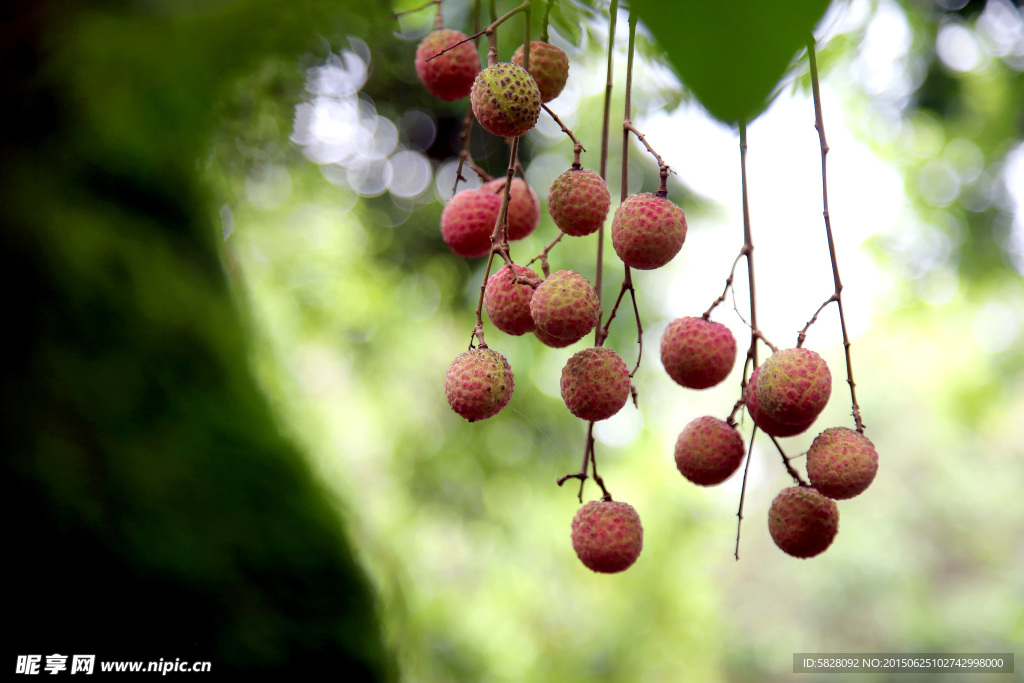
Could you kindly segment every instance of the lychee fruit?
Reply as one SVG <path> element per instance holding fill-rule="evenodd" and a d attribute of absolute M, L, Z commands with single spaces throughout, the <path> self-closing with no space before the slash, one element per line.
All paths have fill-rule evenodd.
<path fill-rule="evenodd" d="M 594 347 L 579 351 L 571 357 L 563 369 L 561 377 L 561 394 L 566 405 L 575 416 L 587 421 L 599 421 L 612 417 L 624 406 L 630 395 L 630 381 L 629 370 L 622 358 L 613 350 L 603 347 Z"/>
<path fill-rule="evenodd" d="M 477 75 L 472 86 L 470 97 L 473 114 L 486 131 L 502 137 L 518 137 L 532 129 L 538 120 L 541 107 L 540 91 L 532 77 L 523 67 L 507 62 L 500 62 L 486 68 Z"/>
<path fill-rule="evenodd" d="M 469 95 L 474 81 L 481 68 L 479 56 L 476 46 L 471 42 L 466 42 L 447 52 L 439 54 L 444 50 L 467 39 L 466 35 L 459 31 L 448 29 L 441 29 L 428 34 L 419 44 L 416 52 L 415 67 L 418 77 L 430 93 L 443 100 L 453 101 Z"/>
<path fill-rule="evenodd" d="M 877 473 L 878 455 L 871 441 L 854 430 L 844 427 L 833 427 L 826 429 L 815 438 L 807 454 L 807 471 L 811 484 L 822 494 L 836 500 L 843 500 L 857 496 L 869 487 Z"/>
<path fill-rule="evenodd" d="M 759 411 L 778 422 L 791 425 L 807 424 L 813 421 L 825 407 L 831 394 L 831 375 L 826 363 L 816 352 L 803 348 L 793 348 L 776 351 L 761 365 L 757 385 L 757 399 Z"/>
<path fill-rule="evenodd" d="M 510 241 L 522 239 L 532 233 L 539 223 L 540 217 L 540 203 L 536 192 L 521 178 L 515 177 L 512 182 L 512 190 L 508 208 L 508 237 Z M 506 178 L 499 178 L 482 184 L 481 189 L 494 193 L 503 200 Z"/>
<path fill-rule="evenodd" d="M 488 418 L 497 414 L 509 403 L 513 390 L 513 373 L 505 357 L 491 349 L 482 347 L 464 352 L 458 355 L 451 364 L 446 374 L 445 391 L 449 404 L 456 413 L 471 422 Z"/>
<path fill-rule="evenodd" d="M 588 333 L 598 324 L 600 316 L 600 306 L 596 292 L 591 284 L 580 274 L 571 270 L 559 270 L 547 277 L 536 289 L 530 305 L 532 316 L 538 328 L 546 334 L 556 338 L 579 340 Z"/>
<path fill-rule="evenodd" d="M 606 182 L 596 172 L 577 168 L 571 168 L 558 176 L 551 185 L 548 196 L 548 210 L 557 227 L 566 234 L 572 236 L 582 236 L 591 234 L 599 230 L 606 220 L 610 205 L 610 195 Z"/>
<path fill-rule="evenodd" d="M 456 194 L 444 208 L 441 218 L 442 237 L 455 254 L 468 258 L 475 258 L 489 254 L 491 247 L 491 237 L 500 211 L 501 199 L 495 194 L 479 189 L 467 189 Z"/>
<path fill-rule="evenodd" d="M 569 69 L 569 61 L 567 55 L 561 48 L 542 41 L 531 41 L 530 45 L 529 66 L 528 71 L 533 77 L 539 88 L 542 101 L 546 103 L 556 98 L 563 90 L 567 80 Z M 521 44 L 512 57 L 512 62 L 523 67 L 524 48 Z"/>
<path fill-rule="evenodd" d="M 744 402 L 749 415 L 757 427 L 769 435 L 777 437 L 789 437 L 805 432 L 814 422 L 816 417 L 805 423 L 793 425 L 784 424 L 773 419 L 760 410 L 758 403 L 757 394 L 758 377 L 761 369 L 760 365 L 753 370 L 744 390 Z"/>
<path fill-rule="evenodd" d="M 666 329 L 661 340 L 661 361 L 668 375 L 681 386 L 693 389 L 706 389 L 723 381 L 731 371 L 737 355 L 736 341 L 729 328 L 722 324 L 696 317 L 684 317 L 674 320 Z"/>
<path fill-rule="evenodd" d="M 542 330 L 538 328 L 533 331 L 537 339 L 547 346 L 553 348 L 564 348 L 576 343 L 588 333 L 584 333 L 577 338 L 560 338 L 551 336 Z"/>
<path fill-rule="evenodd" d="M 648 270 L 665 266 L 680 250 L 686 237 L 687 227 L 684 212 L 675 204 L 669 200 L 650 193 L 640 193 L 628 197 L 616 210 L 611 228 L 613 246 L 620 259 L 631 268 Z"/>
<path fill-rule="evenodd" d="M 515 276 L 506 264 L 488 279 L 484 295 L 484 305 L 488 316 L 496 327 L 507 334 L 518 336 L 533 331 L 536 325 L 529 310 L 534 291 L 532 286 L 516 283 L 516 276 L 538 279 L 537 274 L 530 268 L 518 265 L 513 265 Z"/>
<path fill-rule="evenodd" d="M 616 573 L 626 570 L 636 562 L 643 548 L 643 530 L 639 516 L 635 509 L 627 503 L 601 500 L 588 502 L 578 510 L 573 520 L 571 537 L 574 550 L 583 564 L 594 572 L 603 573 Z"/>
<path fill-rule="evenodd" d="M 675 447 L 675 461 L 678 469 L 684 477 L 695 484 L 702 486 L 712 486 L 724 482 L 738 469 L 745 455 L 744 443 L 742 437 L 736 429 L 724 421 L 711 416 L 705 416 L 694 419 L 686 425 L 678 437 Z"/>
<path fill-rule="evenodd" d="M 808 558 L 818 555 L 829 547 L 836 535 L 839 523 L 839 511 L 836 502 L 812 488 L 796 486 L 782 490 L 773 501 L 769 509 L 768 522 L 770 535 L 778 547 L 789 555 L 800 558 Z"/>

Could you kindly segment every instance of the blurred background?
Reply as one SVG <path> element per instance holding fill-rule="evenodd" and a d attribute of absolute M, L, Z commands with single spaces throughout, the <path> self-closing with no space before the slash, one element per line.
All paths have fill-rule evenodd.
<path fill-rule="evenodd" d="M 633 275 L 644 331 L 638 402 L 595 428 L 599 470 L 613 496 L 637 508 L 646 534 L 637 564 L 622 575 L 598 576 L 578 563 L 568 538 L 579 487 L 554 481 L 579 468 L 587 429 L 561 403 L 558 380 L 566 359 L 590 341 L 559 350 L 487 328 L 487 343 L 507 357 L 516 376 L 513 400 L 497 417 L 469 425 L 449 409 L 441 387 L 449 362 L 468 345 L 485 260 L 455 257 L 440 238 L 439 216 L 452 191 L 466 100 L 443 104 L 424 91 L 412 68 L 416 43 L 433 28 L 433 8 L 391 19 L 415 1 L 380 8 L 309 2 L 286 12 L 265 3 L 137 3 L 93 8 L 59 18 L 28 10 L 8 32 L 11 75 L 42 74 L 27 83 L 6 79 L 29 132 L 4 150 L 27 174 L 4 173 L 12 255 L 39 254 L 9 274 L 29 331 L 28 365 L 10 370 L 12 470 L 35 517 L 17 525 L 25 575 L 48 587 L 68 558 L 44 532 L 59 528 L 84 558 L 98 541 L 112 559 L 91 568 L 138 579 L 125 592 L 171 610 L 156 631 L 176 647 L 245 670 L 318 671 L 348 656 L 370 676 L 413 681 L 771 681 L 791 678 L 793 652 L 1024 653 L 1024 95 L 1024 12 L 1010 0 L 836 0 L 816 25 L 829 167 L 829 198 L 859 402 L 880 462 L 877 480 L 862 496 L 840 503 L 840 533 L 827 553 L 806 561 L 784 555 L 767 534 L 767 505 L 791 481 L 764 435 L 754 441 L 747 480 L 738 560 L 734 557 L 742 472 L 716 488 L 695 488 L 675 471 L 672 445 L 686 422 L 706 414 L 726 418 L 739 395 L 741 365 L 723 385 L 699 393 L 678 387 L 661 370 L 660 334 L 675 317 L 701 315 L 721 292 L 742 242 L 738 131 L 713 119 L 677 79 L 667 51 L 640 25 L 632 119 L 673 170 L 668 194 L 688 215 L 687 243 L 671 265 Z M 760 328 L 776 345 L 787 346 L 834 289 L 821 213 L 820 160 L 806 55 L 797 55 L 765 112 L 748 126 L 748 172 Z M 551 40 L 571 56 L 568 88 L 549 105 L 584 144 L 583 166 L 598 169 L 608 21 L 602 3 L 561 2 L 552 13 Z M 838 318 L 833 305 L 812 326 L 806 344 L 826 357 L 834 378 L 832 402 L 809 433 L 781 441 L 796 466 L 818 430 L 852 423 Z M 572 144 L 544 115 L 519 148 L 526 178 L 540 197 L 572 160 Z M 29 594 L 20 654 L 41 653 L 56 636 L 80 649 L 86 616 L 61 621 Z M 617 23 L 608 180 L 617 206 L 626 48 L 625 12 Z M 551 253 L 552 269 L 573 268 L 594 280 L 597 237 L 564 240 Z M 474 127 L 472 157 L 493 176 L 505 172 L 506 145 Z M 657 168 L 640 144 L 630 143 L 629 192 L 657 190 Z M 527 262 L 558 234 L 544 210 L 537 231 L 511 247 L 515 262 Z M 637 358 L 636 329 L 628 312 L 613 323 L 609 343 L 632 365 Z M 714 313 L 745 348 L 749 334 L 730 297 Z M 471 2 L 444 2 L 445 25 L 472 33 Z M 608 241 L 604 269 L 605 309 L 618 293 L 622 272 Z M 118 605 L 147 625 L 152 615 L 107 592 L 89 601 L 95 615 Z M 499 56 L 506 60 L 521 39 L 522 21 L 499 29 Z M 735 305 L 746 314 L 747 285 L 737 273 Z M 174 611 L 182 600 L 204 605 L 199 619 Z M 125 660 L 151 644 L 121 639 Z M 130 620 L 99 634 L 125 639 Z M 81 594 L 54 592 L 54 606 Z M 584 501 L 601 495 L 588 481 Z"/>

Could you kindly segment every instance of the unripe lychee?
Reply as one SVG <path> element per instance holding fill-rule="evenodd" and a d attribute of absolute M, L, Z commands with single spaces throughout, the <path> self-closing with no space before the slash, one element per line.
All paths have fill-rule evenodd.
<path fill-rule="evenodd" d="M 769 435 L 777 437 L 787 437 L 796 435 L 805 432 L 814 422 L 816 417 L 803 424 L 789 425 L 776 421 L 760 410 L 757 397 L 757 390 L 758 378 L 761 368 L 760 366 L 753 370 L 744 390 L 744 402 L 749 415 L 757 427 Z"/>
<path fill-rule="evenodd" d="M 508 237 L 509 241 L 522 239 L 532 233 L 539 223 L 540 217 L 540 206 L 539 199 L 535 191 L 521 178 L 515 177 L 512 183 L 512 190 L 508 208 Z M 499 178 L 482 184 L 481 189 L 494 193 L 503 200 L 506 178 Z"/>
<path fill-rule="evenodd" d="M 853 430 L 845 427 L 833 427 L 824 430 L 814 440 L 807 454 L 807 472 L 811 483 L 820 493 L 833 499 L 841 500 L 855 497 L 867 489 L 874 479 L 877 472 L 878 462 L 878 455 L 870 440 Z"/>
<path fill-rule="evenodd" d="M 835 501 L 823 495 L 812 488 L 796 486 L 785 489 L 777 495 L 770 506 L 768 523 L 770 534 L 777 546 L 789 555 L 800 558 L 808 558 L 819 554 L 829 547 L 838 531 L 839 519 L 839 511 Z"/>
<path fill-rule="evenodd" d="M 508 334 L 517 336 L 533 331 L 536 326 L 530 311 L 530 304 L 534 291 L 531 286 L 517 283 L 512 270 L 506 265 L 489 278 L 485 288 L 484 301 L 485 309 L 495 327 Z M 538 279 L 537 274 L 530 268 L 514 264 L 515 275 Z"/>
<path fill-rule="evenodd" d="M 630 383 L 629 370 L 625 363 L 615 351 L 604 347 L 594 347 L 579 351 L 571 357 L 563 369 L 561 377 L 561 394 L 566 405 L 575 416 L 587 421 L 599 421 L 612 417 L 624 406 L 630 396 Z"/>
<path fill-rule="evenodd" d="M 447 52 L 440 54 L 443 50 L 467 39 L 466 35 L 457 30 L 441 29 L 431 33 L 422 40 L 417 48 L 415 66 L 418 77 L 430 93 L 443 100 L 452 101 L 469 95 L 475 78 L 480 71 L 480 60 L 476 46 L 471 42 L 466 42 Z"/>
<path fill-rule="evenodd" d="M 678 469 L 685 478 L 694 483 L 703 486 L 712 486 L 722 483 L 736 471 L 742 462 L 745 451 L 742 437 L 736 429 L 724 421 L 711 416 L 705 416 L 693 420 L 686 425 L 678 437 L 675 447 L 675 461 Z"/>
<path fill-rule="evenodd" d="M 572 236 L 582 236 L 591 234 L 599 230 L 606 220 L 610 205 L 610 195 L 607 185 L 600 175 L 590 170 L 571 168 L 558 176 L 551 185 L 548 196 L 548 209 L 557 227 L 566 234 Z"/>
<path fill-rule="evenodd" d="M 455 254 L 468 258 L 476 258 L 490 253 L 491 245 L 490 239 L 500 211 L 501 199 L 495 194 L 479 189 L 467 189 L 456 194 L 445 207 L 441 217 L 442 237 Z"/>
<path fill-rule="evenodd" d="M 810 423 L 818 416 L 827 404 L 831 391 L 831 375 L 826 363 L 816 352 L 803 348 L 792 348 L 776 351 L 761 365 L 757 386 L 757 400 L 760 411 L 780 423 L 794 425 Z"/>
<path fill-rule="evenodd" d="M 532 129 L 538 120 L 541 107 L 540 91 L 530 74 L 520 66 L 505 61 L 488 67 L 479 73 L 474 80 L 470 96 L 473 113 L 485 130 L 501 137 L 518 137 Z"/>
<path fill-rule="evenodd" d="M 596 292 L 590 283 L 579 273 L 569 270 L 559 270 L 549 276 L 536 288 L 531 303 L 531 313 L 538 329 L 555 338 L 579 340 L 594 328 L 599 323 L 600 307 Z"/>
<path fill-rule="evenodd" d="M 629 197 L 616 209 L 611 228 L 613 246 L 620 259 L 628 266 L 641 270 L 655 269 L 665 265 L 679 252 L 685 240 L 687 228 L 684 212 L 670 200 L 648 193 L 640 193 Z"/>
<path fill-rule="evenodd" d="M 623 571 L 634 564 L 642 551 L 643 543 L 643 530 L 639 516 L 634 508 L 626 503 L 602 500 L 589 502 L 580 508 L 573 519 L 571 537 L 574 550 L 583 564 L 594 572 L 605 573 L 615 573 Z"/>
<path fill-rule="evenodd" d="M 498 413 L 509 403 L 513 390 L 513 373 L 505 357 L 489 348 L 477 348 L 459 354 L 451 364 L 446 375 L 445 388 L 447 398 L 450 405 L 455 412 L 471 422 L 488 418 Z"/>
<path fill-rule="evenodd" d="M 736 341 L 729 328 L 722 324 L 695 317 L 683 317 L 670 322 L 663 335 L 661 345 L 661 361 L 668 375 L 681 386 L 694 389 L 705 389 L 720 383 L 729 375 L 735 362 L 737 352 Z"/>
<path fill-rule="evenodd" d="M 531 41 L 528 72 L 532 75 L 539 88 L 542 101 L 546 103 L 556 98 L 563 90 L 567 80 L 569 69 L 569 61 L 567 55 L 561 48 L 542 41 Z M 524 48 L 521 44 L 514 54 L 512 60 L 516 64 L 523 67 Z"/>

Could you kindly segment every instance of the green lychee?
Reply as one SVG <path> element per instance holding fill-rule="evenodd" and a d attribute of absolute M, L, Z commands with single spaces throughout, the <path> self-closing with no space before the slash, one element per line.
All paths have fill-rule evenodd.
<path fill-rule="evenodd" d="M 500 212 L 501 200 L 496 194 L 479 189 L 467 189 L 456 194 L 444 208 L 441 218 L 442 237 L 455 254 L 468 258 L 475 258 L 489 254 L 491 247 L 491 237 Z"/>
<path fill-rule="evenodd" d="M 805 432 L 814 422 L 816 417 L 805 423 L 801 424 L 790 425 L 778 422 L 760 410 L 757 397 L 757 391 L 758 379 L 761 368 L 760 366 L 753 370 L 744 390 L 744 402 L 749 415 L 757 427 L 769 435 L 777 437 L 787 437 L 796 435 Z"/>
<path fill-rule="evenodd" d="M 799 425 L 811 423 L 826 406 L 831 393 L 831 375 L 826 363 L 816 352 L 803 348 L 792 348 L 777 351 L 761 365 L 757 386 L 757 400 L 760 411 L 781 424 Z"/>
<path fill-rule="evenodd" d="M 542 41 L 531 41 L 528 72 L 532 75 L 539 88 L 542 101 L 546 103 L 556 98 L 562 91 L 566 83 L 569 71 L 569 61 L 567 55 L 561 48 Z M 512 62 L 523 67 L 524 49 L 521 44 L 514 54 Z"/>
<path fill-rule="evenodd" d="M 635 509 L 627 503 L 601 500 L 588 502 L 578 510 L 573 520 L 571 537 L 574 550 L 583 564 L 594 572 L 603 573 L 616 573 L 626 570 L 635 563 L 641 553 L 643 545 L 643 530 L 639 516 Z"/>
<path fill-rule="evenodd" d="M 502 410 L 508 403 L 512 395 L 514 383 L 512 369 L 503 355 L 489 348 L 477 348 L 459 354 L 450 365 L 446 375 L 445 390 L 449 404 L 455 412 L 471 422 L 492 417 Z"/>
<path fill-rule="evenodd" d="M 745 451 L 742 437 L 736 429 L 724 421 L 711 416 L 705 416 L 694 419 L 686 425 L 678 437 L 675 447 L 675 460 L 677 468 L 684 477 L 695 484 L 703 486 L 712 486 L 724 482 L 738 469 L 744 458 Z"/>
<path fill-rule="evenodd" d="M 613 350 L 603 347 L 594 347 L 579 351 L 571 357 L 563 369 L 561 377 L 561 394 L 566 405 L 575 416 L 588 421 L 599 421 L 612 417 L 624 406 L 630 395 L 630 381 L 629 370 L 622 358 Z"/>
<path fill-rule="evenodd" d="M 815 438 L 807 454 L 807 472 L 811 483 L 820 493 L 833 499 L 842 500 L 857 496 L 869 487 L 876 475 L 878 466 L 878 455 L 871 441 L 854 430 L 844 427 L 834 427 L 826 429 Z"/>
<path fill-rule="evenodd" d="M 661 341 L 661 361 L 668 375 L 681 386 L 694 389 L 705 389 L 718 384 L 728 376 L 735 362 L 737 351 L 735 338 L 729 328 L 722 324 L 695 317 L 684 317 L 675 320 L 667 326 Z"/>
<path fill-rule="evenodd" d="M 789 555 L 800 558 L 808 558 L 818 555 L 830 546 L 836 535 L 839 523 L 839 512 L 835 501 L 812 488 L 796 486 L 785 489 L 779 493 L 770 506 L 768 523 L 770 535 L 778 547 Z"/>
<path fill-rule="evenodd" d="M 531 286 L 517 283 L 516 276 L 538 279 L 537 273 L 525 266 L 514 265 L 514 272 L 506 265 L 488 279 L 485 290 L 484 301 L 485 310 L 495 327 L 508 334 L 518 336 L 534 331 L 536 326 L 530 311 L 530 304 L 534 291 Z"/>
<path fill-rule="evenodd" d="M 480 71 L 480 60 L 476 46 L 471 42 L 460 42 L 467 39 L 466 35 L 457 30 L 441 29 L 428 34 L 419 44 L 416 52 L 415 67 L 419 79 L 430 93 L 443 100 L 450 101 L 457 100 L 469 95 L 475 78 Z M 457 43 L 459 46 L 440 55 L 442 51 Z"/>
<path fill-rule="evenodd" d="M 571 168 L 558 176 L 551 185 L 548 196 L 548 210 L 557 227 L 566 234 L 572 236 L 584 236 L 598 231 L 606 220 L 610 206 L 610 195 L 607 185 L 600 175 L 590 170 Z"/>
<path fill-rule="evenodd" d="M 515 177 L 512 182 L 512 190 L 508 208 L 508 237 L 510 241 L 522 239 L 532 233 L 539 223 L 540 217 L 540 203 L 536 192 L 521 178 Z M 481 189 L 494 193 L 503 200 L 506 178 L 499 178 L 482 184 Z"/>
<path fill-rule="evenodd" d="M 687 228 L 684 212 L 670 200 L 648 193 L 640 193 L 628 197 L 616 210 L 611 228 L 613 246 L 620 259 L 628 266 L 641 270 L 655 269 L 666 265 L 680 250 L 685 240 Z"/>
<path fill-rule="evenodd" d="M 526 70 L 514 63 L 502 62 L 488 67 L 479 73 L 474 80 L 470 95 L 473 114 L 486 131 L 502 137 L 519 137 L 532 129 L 538 120 L 541 107 L 540 92 L 534 80 Z"/>
<path fill-rule="evenodd" d="M 579 273 L 569 270 L 559 270 L 547 277 L 536 289 L 530 305 L 532 316 L 539 330 L 555 338 L 579 340 L 593 329 L 599 323 L 600 307 L 596 292 L 591 284 Z"/>

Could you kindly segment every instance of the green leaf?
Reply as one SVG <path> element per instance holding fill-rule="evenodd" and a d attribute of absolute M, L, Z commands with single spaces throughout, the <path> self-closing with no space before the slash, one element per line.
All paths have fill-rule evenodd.
<path fill-rule="evenodd" d="M 829 5 L 829 0 L 789 0 L 785 2 L 768 2 L 764 0 L 692 0 L 672 7 L 659 0 L 631 0 L 632 8 L 661 45 L 680 78 L 712 115 L 726 123 L 752 120 L 764 110 L 772 93 L 784 75 L 795 54 L 805 46 L 815 26 Z"/>

